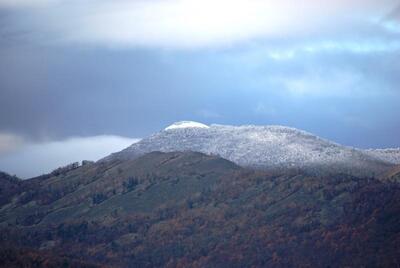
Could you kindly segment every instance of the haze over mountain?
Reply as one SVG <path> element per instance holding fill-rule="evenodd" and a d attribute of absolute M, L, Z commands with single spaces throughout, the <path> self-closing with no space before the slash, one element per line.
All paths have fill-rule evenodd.
<path fill-rule="evenodd" d="M 341 172 L 367 176 L 381 173 L 394 164 L 400 163 L 400 150 L 375 151 L 371 150 L 367 151 L 349 147 L 342 146 L 338 144 L 318 137 L 309 133 L 293 128 L 281 126 L 256 126 L 252 125 L 242 126 L 212 125 L 208 126 L 197 122 L 189 121 L 183 121 L 175 123 L 161 131 L 141 140 L 120 152 L 114 153 L 100 161 L 111 161 L 117 159 L 132 159 L 153 151 L 169 152 L 178 151 L 196 151 L 211 155 L 217 155 L 234 162 L 239 165 L 246 167 L 269 169 L 286 169 L 291 168 L 312 171 L 328 171 L 336 173 Z"/>

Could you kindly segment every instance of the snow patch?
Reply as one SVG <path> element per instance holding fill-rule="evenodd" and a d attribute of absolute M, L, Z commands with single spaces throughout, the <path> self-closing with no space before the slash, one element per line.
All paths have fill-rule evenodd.
<path fill-rule="evenodd" d="M 179 122 L 175 122 L 175 123 L 171 125 L 164 129 L 167 130 L 179 129 L 186 128 L 208 128 L 210 127 L 206 125 L 198 122 L 190 121 L 181 121 Z"/>

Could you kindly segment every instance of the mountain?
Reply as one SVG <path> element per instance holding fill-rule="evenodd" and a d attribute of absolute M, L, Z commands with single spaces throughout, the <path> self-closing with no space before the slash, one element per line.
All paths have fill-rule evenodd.
<path fill-rule="evenodd" d="M 303 173 L 299 170 L 271 171 L 244 168 L 225 159 L 196 152 L 154 152 L 132 159 L 116 159 L 83 165 L 72 169 L 63 169 L 53 173 L 21 182 L 21 191 L 14 193 L 9 202 L 0 206 L 0 262 L 8 267 L 18 267 L 18 263 L 28 267 L 36 267 L 48 263 L 59 266 L 61 260 L 64 267 L 197 267 L 393 267 L 400 263 L 400 185 L 396 182 L 371 178 L 362 178 L 342 174 L 317 176 Z"/>
<path fill-rule="evenodd" d="M 0 205 L 1 205 L 8 202 L 12 196 L 21 191 L 21 187 L 22 181 L 18 178 L 16 176 L 12 176 L 6 173 L 0 171 Z"/>
<path fill-rule="evenodd" d="M 0 267 L 14 268 L 29 267 L 53 268 L 58 267 L 90 268 L 104 268 L 105 266 L 82 261 L 78 260 L 73 260 L 69 258 L 62 255 L 58 256 L 50 252 L 46 252 L 43 250 L 23 249 L 9 248 L 0 248 Z"/>
<path fill-rule="evenodd" d="M 364 150 L 364 152 L 365 152 L 373 157 L 380 159 L 380 160 L 394 164 L 400 164 L 400 148 L 390 148 L 388 149 L 372 149 Z"/>
<path fill-rule="evenodd" d="M 385 173 L 380 176 L 381 179 L 384 180 L 396 182 L 400 182 L 400 165 L 397 165 Z"/>
<path fill-rule="evenodd" d="M 185 198 L 205 187 L 209 188 L 212 178 L 222 176 L 240 168 L 236 165 L 224 159 L 193 152 L 183 154 L 177 153 L 164 154 L 159 152 L 152 152 L 137 159 L 85 165 L 72 169 L 68 169 L 63 173 L 54 173 L 25 181 L 23 185 L 27 189 L 11 202 L 8 207 L 2 210 L 6 214 L 0 214 L 0 223 L 16 223 L 23 226 L 28 226 L 39 223 L 59 223 L 67 220 L 72 217 L 86 218 L 108 217 L 116 209 L 143 211 L 152 210 L 161 205 L 179 198 Z M 173 183 L 162 184 L 163 179 L 171 179 Z M 180 178 L 185 178 L 182 185 L 179 182 Z M 153 189 L 149 192 L 145 192 L 149 187 Z M 136 204 L 132 199 L 141 201 Z M 154 183 L 158 183 L 160 187 L 155 187 Z M 165 196 L 160 195 L 161 191 Z"/>
<path fill-rule="evenodd" d="M 200 123 L 188 121 L 178 122 L 155 134 L 138 142 L 119 152 L 106 157 L 101 161 L 111 161 L 117 159 L 132 159 L 153 151 L 169 152 L 174 151 L 196 151 L 211 155 L 217 155 L 244 167 L 267 169 L 299 169 L 316 172 L 344 173 L 365 176 L 370 176 L 383 173 L 394 164 L 376 156 L 372 153 L 367 153 L 362 150 L 343 146 L 320 138 L 307 132 L 292 128 L 279 126 L 237 126 L 215 125 L 207 126 Z"/>

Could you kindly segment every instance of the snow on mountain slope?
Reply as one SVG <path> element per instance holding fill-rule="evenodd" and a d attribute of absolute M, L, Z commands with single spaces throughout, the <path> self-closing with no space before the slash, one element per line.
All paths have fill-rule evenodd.
<path fill-rule="evenodd" d="M 394 164 L 400 164 L 400 148 L 391 148 L 389 149 L 373 149 L 365 150 L 366 153 L 371 156 L 379 159 L 383 161 L 388 162 Z"/>
<path fill-rule="evenodd" d="M 211 155 L 217 155 L 246 167 L 267 168 L 281 168 L 322 169 L 361 175 L 369 175 L 383 172 L 392 165 L 360 150 L 343 146 L 320 138 L 304 131 L 292 128 L 280 126 L 255 126 L 251 125 L 243 126 L 214 125 L 208 126 L 193 122 L 188 123 L 178 122 L 164 130 L 142 140 L 119 152 L 106 157 L 103 161 L 118 159 L 130 159 L 138 157 L 146 153 L 154 151 L 168 152 L 175 151 L 196 151 Z M 206 126 L 204 127 L 174 127 L 177 126 L 186 126 L 184 124 Z"/>

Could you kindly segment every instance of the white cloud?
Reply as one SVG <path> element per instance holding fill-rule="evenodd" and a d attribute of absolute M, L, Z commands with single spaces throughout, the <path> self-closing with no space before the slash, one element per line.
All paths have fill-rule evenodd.
<path fill-rule="evenodd" d="M 284 0 L 279 1 L 267 0 L 152 0 L 146 1 L 142 0 L 130 1 L 123 0 L 109 1 L 91 0 L 83 1 L 61 1 L 41 0 L 42 3 L 53 4 L 51 9 L 44 12 L 39 12 L 33 22 L 44 32 L 51 32 L 59 37 L 61 41 L 96 44 L 114 47 L 151 47 L 174 48 L 197 48 L 217 46 L 225 46 L 241 42 L 267 38 L 309 37 L 313 35 L 342 32 L 357 26 L 360 22 L 367 21 L 372 17 L 379 18 L 391 11 L 397 1 L 393 0 L 354 0 L 350 1 L 340 0 L 331 1 L 309 0 L 300 1 Z M 35 1 L 21 0 L 17 2 L 28 4 Z M 3 5 L 10 5 L 13 1 L 3 1 Z"/>
<path fill-rule="evenodd" d="M 296 74 L 283 74 L 276 75 L 266 78 L 264 82 L 274 90 L 278 89 L 282 90 L 285 95 L 295 97 L 317 97 L 322 98 L 341 97 L 358 99 L 356 98 L 378 98 L 384 96 L 393 96 L 394 93 L 391 87 L 373 79 L 368 79 L 365 73 L 358 70 L 345 68 L 341 69 L 334 69 L 330 68 L 322 69 L 315 68 L 306 70 L 304 72 Z"/>
<path fill-rule="evenodd" d="M 261 38 L 275 38 L 306 35 L 328 31 L 336 31 L 337 27 L 346 30 L 352 20 L 358 20 L 358 13 L 368 16 L 377 12 L 385 12 L 381 8 L 391 1 L 329 1 L 321 5 L 320 1 L 312 0 L 297 2 L 286 0 L 281 1 L 263 0 L 202 0 L 166 0 L 162 1 L 142 1 L 106 2 L 95 8 L 96 12 L 84 15 L 80 20 L 78 19 L 72 29 L 68 29 L 67 38 L 72 41 L 102 43 L 124 46 L 154 46 L 188 48 L 227 45 L 238 42 Z M 356 15 L 350 18 L 346 14 L 351 11 Z"/>
<path fill-rule="evenodd" d="M 109 154 L 123 149 L 127 147 L 138 140 L 119 136 L 105 136 L 81 137 L 75 137 L 60 141 L 55 141 L 40 143 L 26 143 L 20 146 L 15 150 L 11 152 L 0 151 L 0 170 L 19 176 L 23 178 L 27 178 L 43 174 L 49 172 L 58 167 L 74 162 L 84 160 L 97 160 Z"/>
<path fill-rule="evenodd" d="M 398 21 L 393 20 L 390 20 L 382 22 L 383 28 L 384 26 L 386 30 L 390 32 L 396 33 L 400 33 L 400 22 Z"/>
<path fill-rule="evenodd" d="M 310 71 L 301 75 L 295 76 L 279 76 L 271 78 L 274 83 L 280 85 L 280 87 L 288 93 L 294 96 L 317 96 L 322 97 L 345 96 L 356 96 L 362 93 L 366 95 L 368 89 L 364 83 L 362 74 L 353 71 L 345 70 L 341 71 L 337 70 L 331 70 L 322 72 L 314 71 Z"/>
<path fill-rule="evenodd" d="M 284 49 L 274 48 L 265 48 L 265 54 L 270 58 L 277 60 L 290 60 L 294 58 L 299 55 L 310 54 L 323 53 L 327 53 L 331 52 L 338 53 L 344 52 L 345 53 L 362 54 L 392 52 L 400 50 L 400 41 L 390 40 L 391 41 L 375 40 L 362 40 L 357 42 L 355 41 L 335 41 L 330 41 L 316 42 L 314 43 L 306 44 L 296 47 Z"/>

